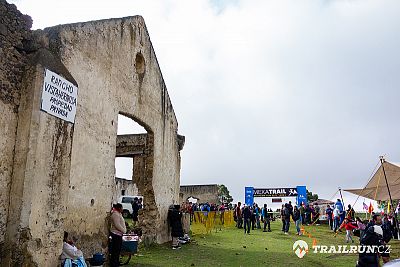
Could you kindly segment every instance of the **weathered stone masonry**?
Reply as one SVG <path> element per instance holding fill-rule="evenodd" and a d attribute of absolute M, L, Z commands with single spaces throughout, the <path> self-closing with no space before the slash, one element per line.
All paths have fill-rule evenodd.
<path fill-rule="evenodd" d="M 75 237 L 86 254 L 107 249 L 107 219 L 115 189 L 114 159 L 116 155 L 118 114 L 122 114 L 135 120 L 147 130 L 141 158 L 141 169 L 135 180 L 140 195 L 144 196 L 144 211 L 142 224 L 146 242 L 164 242 L 170 239 L 166 220 L 168 206 L 179 201 L 180 152 L 185 139 L 177 134 L 178 125 L 166 87 L 143 19 L 139 16 L 58 26 L 30 33 L 31 20 L 17 11 L 16 7 L 0 0 L 0 80 L 1 84 L 0 99 L 0 201 L 0 236 L 1 266 L 56 266 L 62 245 L 62 234 L 65 229 Z M 45 68 L 54 71 L 79 87 L 77 112 L 74 125 L 40 111 L 41 92 Z"/>

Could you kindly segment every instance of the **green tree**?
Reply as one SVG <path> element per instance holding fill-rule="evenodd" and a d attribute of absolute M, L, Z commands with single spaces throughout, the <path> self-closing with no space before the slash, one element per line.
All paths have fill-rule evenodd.
<path fill-rule="evenodd" d="M 307 190 L 307 200 L 308 202 L 312 202 L 318 200 L 318 194 L 314 194 L 311 192 Z"/>
<path fill-rule="evenodd" d="M 225 185 L 221 184 L 222 185 L 218 185 L 218 199 L 220 203 L 224 203 L 229 205 L 233 200 L 232 196 L 231 196 L 229 191 L 227 187 Z"/>

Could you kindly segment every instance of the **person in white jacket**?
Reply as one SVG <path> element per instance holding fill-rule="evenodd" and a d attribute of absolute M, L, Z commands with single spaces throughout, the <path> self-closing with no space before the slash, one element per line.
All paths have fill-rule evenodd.
<path fill-rule="evenodd" d="M 111 243 L 111 247 L 110 254 L 111 252 L 110 261 L 110 266 L 113 267 L 118 267 L 119 265 L 119 259 L 121 250 L 122 242 L 122 237 L 126 232 L 126 228 L 124 219 L 122 215 L 122 204 L 118 203 L 114 205 L 113 204 L 113 208 L 111 212 L 111 225 L 110 229 Z"/>
<path fill-rule="evenodd" d="M 74 244 L 72 239 L 69 236 L 68 232 L 64 232 L 63 249 L 60 258 L 62 262 L 62 266 L 66 267 L 73 266 L 74 263 L 76 265 L 74 266 L 83 267 L 87 267 L 87 266 L 84 259 L 82 251 L 77 248 Z"/>
<path fill-rule="evenodd" d="M 340 211 L 338 207 L 336 205 L 333 211 L 333 231 L 335 232 L 339 229 L 340 225 L 339 226 L 340 220 Z"/>

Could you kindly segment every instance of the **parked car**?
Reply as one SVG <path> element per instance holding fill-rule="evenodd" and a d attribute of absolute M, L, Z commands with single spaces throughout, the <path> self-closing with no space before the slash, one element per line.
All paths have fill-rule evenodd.
<path fill-rule="evenodd" d="M 136 196 L 126 195 L 120 197 L 119 202 L 120 203 L 122 204 L 123 210 L 122 214 L 124 218 L 131 217 L 132 213 L 132 203 L 135 197 L 136 197 L 139 199 L 141 198 L 143 201 L 143 197 L 141 196 Z M 143 202 L 142 200 L 142 204 L 143 206 Z"/>

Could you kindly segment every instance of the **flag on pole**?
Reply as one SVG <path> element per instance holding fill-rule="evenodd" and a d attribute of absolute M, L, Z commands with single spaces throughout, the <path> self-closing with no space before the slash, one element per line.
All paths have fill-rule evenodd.
<path fill-rule="evenodd" d="M 363 210 L 364 208 L 367 212 L 368 210 L 368 206 L 364 201 L 363 204 Z"/>
<path fill-rule="evenodd" d="M 372 214 L 370 213 L 372 213 L 374 209 L 371 202 L 370 203 L 368 210 L 368 213 Z"/>
<path fill-rule="evenodd" d="M 388 201 L 387 213 L 389 214 L 390 212 L 391 204 L 390 206 L 390 201 Z"/>

